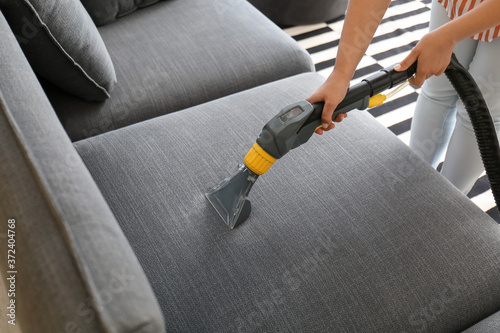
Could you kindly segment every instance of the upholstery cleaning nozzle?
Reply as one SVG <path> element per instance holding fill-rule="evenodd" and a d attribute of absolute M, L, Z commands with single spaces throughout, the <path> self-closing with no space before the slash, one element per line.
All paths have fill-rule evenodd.
<path fill-rule="evenodd" d="M 246 220 L 250 213 L 251 209 L 251 204 L 247 197 L 253 185 L 259 176 L 250 170 L 245 165 L 240 164 L 237 171 L 230 177 L 223 179 L 210 190 L 205 195 L 227 225 L 232 229 Z"/>
<path fill-rule="evenodd" d="M 284 108 L 265 125 L 253 146 L 244 158 L 244 164 L 239 165 L 237 172 L 221 181 L 205 195 L 225 222 L 231 229 L 242 223 L 250 214 L 251 206 L 248 197 L 250 190 L 259 176 L 267 172 L 277 159 L 281 158 L 291 150 L 308 141 L 317 128 L 321 126 L 321 119 L 324 103 L 311 104 L 306 101 L 300 101 Z M 406 70 L 398 72 L 393 69 L 394 66 L 384 69 L 359 83 L 349 88 L 344 99 L 337 107 L 331 119 L 335 119 L 339 114 L 356 109 L 361 110 L 380 104 L 386 99 L 378 94 L 405 81 L 415 73 L 417 64 L 415 63 Z"/>

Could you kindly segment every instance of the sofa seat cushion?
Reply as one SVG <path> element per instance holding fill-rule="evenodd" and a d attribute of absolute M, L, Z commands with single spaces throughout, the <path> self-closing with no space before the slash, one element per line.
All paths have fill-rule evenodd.
<path fill-rule="evenodd" d="M 79 0 L 28 0 L 10 1 L 0 0 L 0 7 L 32 67 L 39 75 L 56 85 L 61 89 L 79 98 L 89 101 L 101 101 L 107 99 L 116 82 L 116 75 L 110 56 L 96 27 Z"/>
<path fill-rule="evenodd" d="M 230 231 L 203 194 L 222 179 L 233 173 L 255 141 L 264 124 L 284 106 L 305 98 L 324 81 L 319 75 L 309 72 L 185 110 L 74 143 L 131 243 L 154 289 L 166 319 L 167 331 L 212 332 L 258 331 L 263 332 L 395 332 L 408 331 L 451 332 L 466 328 L 500 308 L 500 227 L 366 112 L 353 111 L 336 129 L 322 136 L 317 136 L 277 161 L 267 173 L 259 178 L 250 194 L 253 208 L 249 220 Z"/>
<path fill-rule="evenodd" d="M 46 90 L 68 133 L 73 140 L 78 140 L 215 99 L 239 91 L 299 73 L 313 70 L 312 60 L 304 49 L 244 0 L 228 1 L 181 0 L 161 2 L 137 11 L 99 29 L 114 62 L 119 82 L 109 100 L 101 103 L 86 103 L 49 87 Z"/>
<path fill-rule="evenodd" d="M 99 0 L 81 0 L 86 9 L 94 21 L 96 25 L 100 26 L 113 21 L 120 17 L 130 13 L 141 7 L 144 7 L 150 5 L 159 1 L 160 0 L 105 0 L 107 1 Z"/>

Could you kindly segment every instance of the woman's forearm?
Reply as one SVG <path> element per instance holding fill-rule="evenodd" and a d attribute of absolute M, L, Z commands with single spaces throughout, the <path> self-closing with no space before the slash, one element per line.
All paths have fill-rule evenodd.
<path fill-rule="evenodd" d="M 341 77 L 348 80 L 352 78 L 355 70 L 362 58 L 372 39 L 374 34 L 380 23 L 391 1 L 392 0 L 350 0 L 346 14 L 345 21 L 341 35 L 334 71 L 337 77 Z"/>
<path fill-rule="evenodd" d="M 350 0 L 346 14 L 342 31 L 334 69 L 328 78 L 307 100 L 311 103 L 324 102 L 324 106 L 321 120 L 322 122 L 322 128 L 316 130 L 317 134 L 322 134 L 324 130 L 329 130 L 335 127 L 332 123 L 332 116 L 335 109 L 345 96 L 348 87 L 353 75 L 385 13 L 391 1 L 392 0 Z M 337 122 L 342 120 L 345 115 L 340 115 L 334 120 Z"/>

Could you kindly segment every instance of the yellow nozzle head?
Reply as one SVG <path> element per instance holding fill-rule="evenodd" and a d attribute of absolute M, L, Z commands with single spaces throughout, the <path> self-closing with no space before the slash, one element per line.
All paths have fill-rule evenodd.
<path fill-rule="evenodd" d="M 277 159 L 273 157 L 265 151 L 255 142 L 253 146 L 246 155 L 244 159 L 245 165 L 253 172 L 258 175 L 261 175 L 267 172 Z"/>

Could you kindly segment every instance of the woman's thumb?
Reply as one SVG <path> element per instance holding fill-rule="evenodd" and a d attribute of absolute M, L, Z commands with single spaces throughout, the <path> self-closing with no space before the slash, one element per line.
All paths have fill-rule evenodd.
<path fill-rule="evenodd" d="M 412 50 L 408 56 L 402 61 L 398 64 L 394 66 L 394 70 L 399 71 L 403 71 L 407 69 L 417 60 L 417 56 L 415 52 Z"/>

